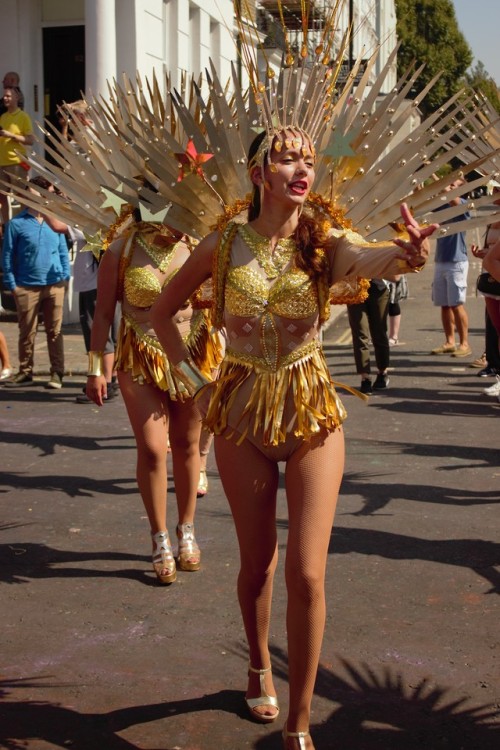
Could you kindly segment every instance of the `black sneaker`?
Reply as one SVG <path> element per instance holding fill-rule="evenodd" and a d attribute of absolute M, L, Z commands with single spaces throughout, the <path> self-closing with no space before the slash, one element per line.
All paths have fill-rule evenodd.
<path fill-rule="evenodd" d="M 497 369 L 488 365 L 482 369 L 477 373 L 477 376 L 482 377 L 492 377 L 499 373 L 495 370 Z"/>
<path fill-rule="evenodd" d="M 372 383 L 371 379 L 365 378 L 361 381 L 360 389 L 361 393 L 366 394 L 371 394 L 372 392 Z"/>
<path fill-rule="evenodd" d="M 5 382 L 5 388 L 11 388 L 31 386 L 34 384 L 32 375 L 26 374 L 28 373 L 18 372 L 12 379 Z"/>
<path fill-rule="evenodd" d="M 107 397 L 105 400 L 109 401 L 117 397 L 120 391 L 117 383 L 111 382 L 113 383 L 107 383 Z"/>
<path fill-rule="evenodd" d="M 75 399 L 77 403 L 84 404 L 90 404 L 95 403 L 85 394 L 87 393 L 82 393 L 77 395 Z"/>
<path fill-rule="evenodd" d="M 388 387 L 390 381 L 388 375 L 379 373 L 376 378 L 373 384 L 373 389 L 376 390 L 384 389 Z"/>

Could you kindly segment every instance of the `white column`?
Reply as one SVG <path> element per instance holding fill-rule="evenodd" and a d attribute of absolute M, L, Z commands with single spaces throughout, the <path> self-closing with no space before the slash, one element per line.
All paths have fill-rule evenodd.
<path fill-rule="evenodd" d="M 85 55 L 86 77 L 86 94 L 101 95 L 107 96 L 107 86 L 106 81 L 115 78 L 117 73 L 116 66 L 116 34 L 115 11 L 115 0 L 85 0 Z"/>

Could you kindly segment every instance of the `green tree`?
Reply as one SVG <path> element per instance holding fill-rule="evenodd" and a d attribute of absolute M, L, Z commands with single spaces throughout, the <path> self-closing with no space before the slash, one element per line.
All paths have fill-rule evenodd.
<path fill-rule="evenodd" d="M 397 34 L 401 44 L 398 54 L 398 73 L 402 74 L 413 61 L 426 66 L 417 83 L 417 87 L 413 93 L 415 99 L 425 86 L 436 74 L 441 73 L 440 79 L 419 106 L 424 115 L 436 110 L 466 83 L 465 73 L 473 61 L 473 54 L 457 23 L 454 7 L 451 0 L 396 0 Z"/>
<path fill-rule="evenodd" d="M 481 61 L 478 61 L 474 67 L 467 73 L 466 78 L 468 84 L 476 91 L 481 91 L 487 98 L 495 110 L 500 114 L 500 104 L 499 91 L 495 82 L 488 73 L 484 65 Z"/>

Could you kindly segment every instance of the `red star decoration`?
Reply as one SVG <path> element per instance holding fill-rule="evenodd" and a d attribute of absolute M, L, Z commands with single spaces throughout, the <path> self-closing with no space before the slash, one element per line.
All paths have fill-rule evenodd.
<path fill-rule="evenodd" d="M 179 162 L 179 173 L 177 181 L 181 181 L 186 176 L 186 172 L 191 173 L 193 172 L 203 177 L 203 171 L 202 166 L 215 155 L 210 153 L 198 153 L 192 140 L 190 138 L 184 153 L 176 153 L 175 155 Z"/>

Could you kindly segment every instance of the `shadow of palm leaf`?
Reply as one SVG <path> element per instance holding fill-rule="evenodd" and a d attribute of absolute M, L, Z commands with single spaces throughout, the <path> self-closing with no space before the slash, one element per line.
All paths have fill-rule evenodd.
<path fill-rule="evenodd" d="M 496 750 L 500 745 L 500 714 L 496 705 L 472 705 L 467 697 L 453 697 L 451 688 L 437 686 L 429 677 L 410 685 L 405 676 L 386 667 L 376 670 L 366 663 L 356 666 L 351 662 L 341 659 L 338 674 L 320 666 L 316 686 L 316 694 L 337 705 L 325 723 L 310 726 L 316 750 L 423 750 Z M 255 750 L 273 750 L 280 744 L 276 733 L 257 741 Z M 272 658 L 284 663 L 283 653 L 275 653 Z"/>

